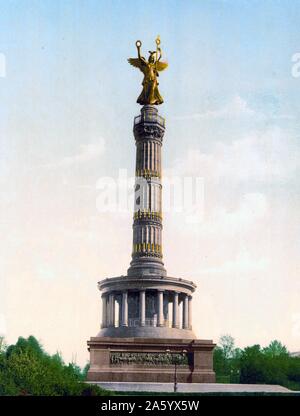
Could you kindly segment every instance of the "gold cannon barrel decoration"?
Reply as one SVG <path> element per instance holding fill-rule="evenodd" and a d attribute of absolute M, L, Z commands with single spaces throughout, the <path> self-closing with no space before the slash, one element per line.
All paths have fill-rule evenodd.
<path fill-rule="evenodd" d="M 140 95 L 136 101 L 141 105 L 159 105 L 163 103 L 163 99 L 158 89 L 158 80 L 159 72 L 167 68 L 168 64 L 167 62 L 161 62 L 162 52 L 160 46 L 161 41 L 158 35 L 156 42 L 156 51 L 149 51 L 148 61 L 141 54 L 141 50 L 142 42 L 139 40 L 136 41 L 136 45 L 138 54 L 138 58 L 129 58 L 128 61 L 131 65 L 139 69 L 144 74 L 144 78 L 142 83 L 143 89 Z"/>

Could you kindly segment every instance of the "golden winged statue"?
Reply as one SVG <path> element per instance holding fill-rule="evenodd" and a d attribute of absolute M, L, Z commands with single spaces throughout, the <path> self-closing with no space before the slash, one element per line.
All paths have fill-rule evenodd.
<path fill-rule="evenodd" d="M 159 84 L 157 78 L 159 75 L 159 71 L 162 71 L 167 68 L 168 64 L 165 62 L 161 62 L 160 60 L 162 56 L 160 45 L 160 41 L 159 36 L 156 40 L 156 51 L 149 51 L 149 55 L 148 62 L 141 54 L 141 47 L 142 43 L 138 40 L 136 43 L 138 54 L 138 58 L 129 58 L 128 61 L 132 66 L 139 68 L 144 75 L 144 78 L 142 83 L 143 89 L 140 95 L 137 100 L 137 103 L 144 105 L 149 104 L 154 105 L 158 105 L 163 103 L 163 99 L 160 94 L 158 88 Z"/>

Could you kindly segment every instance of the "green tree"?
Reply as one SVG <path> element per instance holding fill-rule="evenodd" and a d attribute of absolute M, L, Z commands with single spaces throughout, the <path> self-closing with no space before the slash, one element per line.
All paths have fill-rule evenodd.
<path fill-rule="evenodd" d="M 234 338 L 229 335 L 220 336 L 219 345 L 215 347 L 214 352 L 213 361 L 214 359 L 214 370 L 217 377 L 217 381 L 221 382 L 234 383 L 238 383 L 240 375 L 240 362 L 241 350 L 235 347 Z"/>
<path fill-rule="evenodd" d="M 74 364 L 65 365 L 60 354 L 57 353 L 52 356 L 48 355 L 40 344 L 34 337 L 31 336 L 27 339 L 20 337 L 15 345 L 9 346 L 4 353 L 0 354 L 0 394 L 18 395 L 23 394 L 52 396 L 53 395 L 101 395 L 110 393 L 98 387 L 83 382 L 83 375 L 79 367 Z"/>
<path fill-rule="evenodd" d="M 222 349 L 225 360 L 227 360 L 233 357 L 235 348 L 235 343 L 234 338 L 230 335 L 226 334 L 221 336 L 219 342 L 220 348 Z"/>
<path fill-rule="evenodd" d="M 264 383 L 265 379 L 264 374 L 264 358 L 261 349 L 260 345 L 254 345 L 250 347 L 247 347 L 242 351 L 240 359 L 241 368 L 240 369 L 240 379 L 241 383 L 248 383 L 252 384 L 260 383 Z"/>
<path fill-rule="evenodd" d="M 245 348 L 241 356 L 241 383 L 259 383 L 274 384 L 287 385 L 289 377 L 290 357 L 286 348 L 283 344 L 276 340 L 274 340 L 266 347 L 262 349 L 257 345 Z"/>
<path fill-rule="evenodd" d="M 297 390 L 300 390 L 300 357 L 291 357 L 289 358 L 288 369 L 288 376 L 287 387 Z"/>
<path fill-rule="evenodd" d="M 2 336 L 0 336 L 0 354 L 4 353 L 7 347 L 5 340 L 6 339 Z"/>
<path fill-rule="evenodd" d="M 87 376 L 87 374 L 90 368 L 90 363 L 87 363 L 83 369 L 82 372 L 82 379 L 85 380 Z"/>
<path fill-rule="evenodd" d="M 263 349 L 263 353 L 267 356 L 271 357 L 272 358 L 281 356 L 282 357 L 287 357 L 289 354 L 287 348 L 281 342 L 277 340 L 272 340 L 269 345 Z"/>
<path fill-rule="evenodd" d="M 226 335 L 221 337 L 218 345 L 214 351 L 214 368 L 218 382 L 245 383 L 279 384 L 296 390 L 300 390 L 300 358 L 290 356 L 286 347 L 280 341 L 276 340 L 271 341 L 267 347 L 262 348 L 258 345 L 254 345 L 241 350 L 234 347 L 234 339 L 230 336 Z"/>

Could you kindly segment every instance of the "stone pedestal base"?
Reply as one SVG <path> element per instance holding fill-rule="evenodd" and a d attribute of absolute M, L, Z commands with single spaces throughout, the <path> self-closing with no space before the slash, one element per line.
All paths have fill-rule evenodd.
<path fill-rule="evenodd" d="M 174 382 L 175 365 L 172 358 L 175 353 L 177 358 L 183 351 L 186 358 L 186 362 L 179 362 L 176 366 L 177 378 L 177 382 L 182 383 L 215 383 L 215 374 L 213 370 L 213 351 L 215 344 L 210 340 L 174 339 L 135 338 L 92 337 L 88 343 L 90 354 L 90 368 L 88 372 L 87 381 L 126 382 L 157 382 L 170 383 Z"/>

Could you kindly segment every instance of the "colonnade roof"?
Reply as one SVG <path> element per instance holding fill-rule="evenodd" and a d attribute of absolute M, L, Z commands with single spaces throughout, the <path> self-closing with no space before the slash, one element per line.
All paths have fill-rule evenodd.
<path fill-rule="evenodd" d="M 195 291 L 196 285 L 191 281 L 184 279 L 171 277 L 153 276 L 148 275 L 142 278 L 131 276 L 123 276 L 108 278 L 98 282 L 98 288 L 104 293 L 112 291 L 133 290 L 160 290 L 173 291 L 190 295 Z"/>

